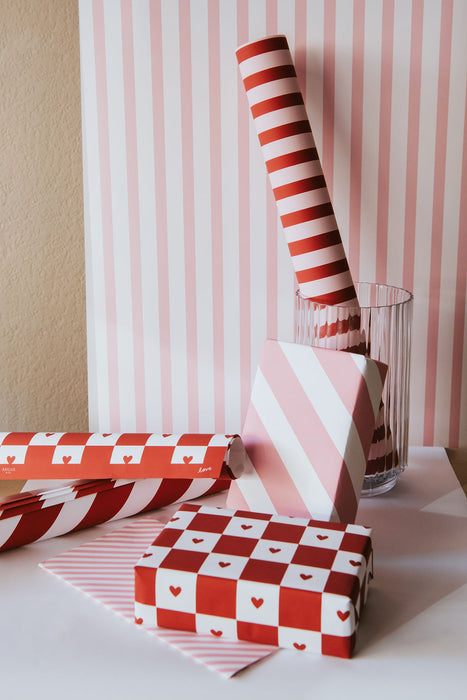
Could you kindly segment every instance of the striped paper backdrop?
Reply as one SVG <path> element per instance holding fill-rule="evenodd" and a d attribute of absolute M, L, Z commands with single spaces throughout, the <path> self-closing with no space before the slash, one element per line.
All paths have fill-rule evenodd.
<path fill-rule="evenodd" d="M 294 277 L 238 69 L 234 50 L 239 44 L 278 32 L 287 36 L 354 279 L 402 285 L 415 293 L 411 406 L 411 443 L 454 445 L 467 442 L 466 272 L 467 260 L 467 155 L 463 152 L 466 135 L 467 2 L 457 0 L 175 0 L 80 0 L 85 191 L 90 414 L 90 430 L 174 432 L 236 432 L 241 428 L 262 343 L 266 337 L 292 340 Z"/>

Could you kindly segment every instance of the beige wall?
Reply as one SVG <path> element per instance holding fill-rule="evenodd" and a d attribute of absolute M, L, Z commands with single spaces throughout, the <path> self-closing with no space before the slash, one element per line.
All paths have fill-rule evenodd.
<path fill-rule="evenodd" d="M 85 299 L 79 58 L 78 0 L 0 0 L 0 380 L 0 431 L 21 430 L 87 430 L 87 410 Z"/>

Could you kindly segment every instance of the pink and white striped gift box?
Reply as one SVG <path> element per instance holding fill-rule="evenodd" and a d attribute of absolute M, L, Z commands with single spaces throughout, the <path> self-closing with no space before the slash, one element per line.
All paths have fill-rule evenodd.
<path fill-rule="evenodd" d="M 241 477 L 231 484 L 227 499 L 227 507 L 320 519 L 326 521 L 354 522 L 366 467 L 367 459 L 381 397 L 387 366 L 358 354 L 318 348 L 303 345 L 267 340 L 264 345 L 242 434 L 249 459 Z"/>
<path fill-rule="evenodd" d="M 303 296 L 325 304 L 356 304 L 356 294 L 307 114 L 286 37 L 281 35 L 268 37 L 239 47 L 236 53 L 240 70 L 280 217 L 285 233 L 297 280 Z"/>

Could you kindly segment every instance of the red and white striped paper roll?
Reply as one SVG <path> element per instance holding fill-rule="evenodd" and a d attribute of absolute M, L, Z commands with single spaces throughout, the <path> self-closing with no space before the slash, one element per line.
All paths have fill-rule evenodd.
<path fill-rule="evenodd" d="M 9 496 L 0 503 L 0 552 L 40 540 L 50 538 L 97 525 L 110 520 L 116 520 L 143 512 L 150 511 L 174 503 L 181 502 L 227 489 L 231 479 L 203 479 L 100 480 L 70 484 L 48 491 L 39 491 L 19 494 L 15 497 Z"/>
<path fill-rule="evenodd" d="M 0 479 L 86 479 L 127 478 L 133 479 L 148 478 L 179 478 L 183 479 L 232 477 L 242 471 L 244 451 L 241 439 L 238 435 L 210 434 L 97 433 L 67 433 L 53 432 L 29 433 L 11 432 L 0 434 Z"/>
<path fill-rule="evenodd" d="M 356 304 L 356 293 L 310 126 L 286 37 L 281 35 L 270 37 L 238 47 L 236 54 L 241 74 L 286 238 L 300 290 L 304 297 L 326 304 Z"/>

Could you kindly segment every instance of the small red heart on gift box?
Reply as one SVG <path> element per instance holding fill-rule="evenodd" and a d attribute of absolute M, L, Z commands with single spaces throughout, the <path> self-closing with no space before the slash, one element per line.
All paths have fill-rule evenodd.
<path fill-rule="evenodd" d="M 197 544 L 204 541 L 204 539 L 202 538 L 192 538 L 193 543 Z"/>
<path fill-rule="evenodd" d="M 15 460 L 16 457 L 14 456 L 7 456 L 7 460 L 8 464 L 12 464 Z"/>
<path fill-rule="evenodd" d="M 221 561 L 217 563 L 219 564 L 218 565 L 223 568 L 230 566 L 230 562 L 225 562 Z"/>
<path fill-rule="evenodd" d="M 71 456 L 64 456 L 63 455 L 62 460 L 64 464 L 69 464 L 71 460 Z"/>
<path fill-rule="evenodd" d="M 359 566 L 361 562 L 359 561 L 354 560 L 350 560 L 349 562 L 352 566 L 357 567 Z"/>
<path fill-rule="evenodd" d="M 49 437 L 55 434 L 52 432 L 48 432 L 46 433 L 45 434 L 46 437 Z"/>
<path fill-rule="evenodd" d="M 313 575 L 309 574 L 300 573 L 300 577 L 304 580 L 308 580 L 312 578 L 312 576 Z"/>
<path fill-rule="evenodd" d="M 280 552 L 281 550 L 281 548 L 277 548 L 271 547 L 270 546 L 269 551 L 274 554 Z"/>
<path fill-rule="evenodd" d="M 252 525 L 242 524 L 241 527 L 244 531 L 245 530 L 252 528 Z"/>
<path fill-rule="evenodd" d="M 265 599 L 252 597 L 251 600 L 251 601 L 256 608 L 257 608 L 261 607 L 264 602 L 264 600 Z"/>
<path fill-rule="evenodd" d="M 211 629 L 210 631 L 214 636 L 218 637 L 222 636 L 223 633 L 222 630 L 217 630 Z"/>
<path fill-rule="evenodd" d="M 135 620 L 134 620 L 136 624 L 141 625 L 143 623 L 143 619 L 141 618 L 135 618 Z"/>
<path fill-rule="evenodd" d="M 324 540 L 328 539 L 328 536 L 326 535 L 322 535 L 318 534 L 317 537 L 320 540 Z"/>
<path fill-rule="evenodd" d="M 193 458 L 192 454 L 191 456 L 183 456 L 183 460 L 185 464 L 189 464 L 192 460 Z"/>
<path fill-rule="evenodd" d="M 181 590 L 181 588 L 179 585 L 178 587 L 170 586 L 169 589 L 172 594 L 176 597 L 180 594 Z"/>
<path fill-rule="evenodd" d="M 143 553 L 143 558 L 151 557 L 153 555 L 150 553 L 145 553 L 144 555 Z"/>
<path fill-rule="evenodd" d="M 347 611 L 343 612 L 339 610 L 337 610 L 337 614 L 339 618 L 343 621 L 347 620 L 350 614 L 350 611 Z"/>
<path fill-rule="evenodd" d="M 180 519 L 179 516 L 175 516 L 177 517 L 172 517 L 170 521 L 171 522 L 176 521 Z"/>
<path fill-rule="evenodd" d="M 133 456 L 131 455 L 126 455 L 122 457 L 125 464 L 127 464 L 132 461 Z"/>
<path fill-rule="evenodd" d="M 104 433 L 101 435 L 105 438 L 108 437 L 112 435 L 112 433 Z"/>
<path fill-rule="evenodd" d="M 305 650 L 306 648 L 306 644 L 300 644 L 295 642 L 293 645 L 295 649 L 300 650 Z"/>

